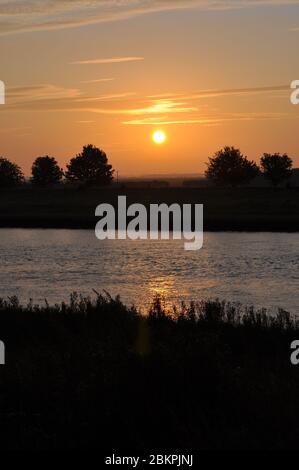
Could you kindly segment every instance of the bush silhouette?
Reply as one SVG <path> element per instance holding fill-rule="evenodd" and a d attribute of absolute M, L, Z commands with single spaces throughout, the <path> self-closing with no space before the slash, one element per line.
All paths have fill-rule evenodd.
<path fill-rule="evenodd" d="M 21 184 L 24 180 L 24 176 L 19 166 L 14 163 L 10 162 L 7 158 L 0 157 L 0 188 L 7 187 L 12 187 Z"/>
<path fill-rule="evenodd" d="M 114 170 L 113 170 L 111 165 L 108 163 L 108 159 L 104 151 L 92 145 L 83 146 L 83 151 L 70 161 L 70 162 L 67 166 L 66 178 L 71 182 L 79 182 L 88 185 L 96 184 L 97 185 L 108 185 L 112 182 Z"/>
<path fill-rule="evenodd" d="M 286 154 L 281 155 L 280 153 L 270 154 L 265 153 L 261 159 L 261 167 L 264 177 L 270 181 L 275 188 L 277 186 L 285 180 L 290 178 L 292 171 L 292 167 L 293 163 L 291 158 Z"/>
<path fill-rule="evenodd" d="M 208 179 L 218 185 L 228 185 L 233 187 L 248 183 L 260 172 L 257 166 L 253 161 L 249 161 L 246 157 L 241 154 L 240 150 L 233 147 L 227 147 L 217 152 L 214 156 L 209 158 L 208 168 L 205 174 Z"/>
<path fill-rule="evenodd" d="M 42 157 L 38 157 L 34 162 L 32 168 L 32 176 L 31 180 L 32 184 L 39 186 L 45 186 L 57 184 L 61 182 L 63 176 L 63 172 L 54 157 L 44 156 Z"/>

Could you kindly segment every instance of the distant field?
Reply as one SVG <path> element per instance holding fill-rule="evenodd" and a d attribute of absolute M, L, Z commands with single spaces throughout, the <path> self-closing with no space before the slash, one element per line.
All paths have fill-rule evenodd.
<path fill-rule="evenodd" d="M 215 188 L 114 188 L 100 189 L 77 189 L 71 188 L 49 189 L 36 189 L 26 188 L 0 191 L 0 227 L 7 227 L 76 228 L 94 228 L 96 221 L 94 214 L 96 206 L 103 202 L 116 205 L 118 195 L 126 195 L 128 199 L 128 204 L 137 202 L 147 205 L 151 203 L 178 203 L 182 204 L 191 203 L 204 203 L 204 218 L 205 230 L 218 231 L 222 230 L 243 231 L 299 231 L 299 188 L 286 189 L 256 188 L 225 189 Z"/>

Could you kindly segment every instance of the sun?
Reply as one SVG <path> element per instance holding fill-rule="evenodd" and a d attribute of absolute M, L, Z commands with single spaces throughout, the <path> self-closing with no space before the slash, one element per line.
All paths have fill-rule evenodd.
<path fill-rule="evenodd" d="M 167 137 L 166 136 L 165 132 L 161 131 L 162 130 L 158 130 L 154 132 L 152 136 L 152 139 L 154 143 L 160 145 L 164 143 L 165 143 Z"/>

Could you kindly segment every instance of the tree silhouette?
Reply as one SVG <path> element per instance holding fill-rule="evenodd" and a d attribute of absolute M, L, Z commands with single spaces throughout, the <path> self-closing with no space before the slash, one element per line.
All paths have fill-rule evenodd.
<path fill-rule="evenodd" d="M 208 168 L 205 173 L 207 178 L 218 185 L 229 185 L 234 187 L 240 185 L 250 182 L 254 177 L 258 175 L 259 171 L 258 167 L 255 162 L 249 160 L 241 154 L 240 150 L 233 147 L 227 147 L 215 153 L 215 156 L 209 158 Z"/>
<path fill-rule="evenodd" d="M 32 176 L 31 180 L 32 184 L 40 186 L 47 186 L 57 184 L 61 182 L 63 176 L 63 172 L 54 157 L 44 156 L 42 157 L 38 157 L 34 162 L 32 168 Z"/>
<path fill-rule="evenodd" d="M 112 182 L 114 171 L 109 163 L 108 165 L 108 159 L 104 151 L 92 145 L 83 146 L 83 151 L 74 158 L 70 160 L 70 162 L 67 166 L 66 178 L 72 182 L 80 182 L 89 185 L 93 184 L 102 185 L 107 185 Z"/>
<path fill-rule="evenodd" d="M 19 166 L 14 163 L 10 162 L 7 158 L 0 157 L 0 188 L 7 187 L 12 187 L 21 184 L 24 180 L 24 176 Z"/>
<path fill-rule="evenodd" d="M 291 176 L 293 163 L 292 159 L 286 154 L 281 155 L 280 153 L 270 154 L 265 153 L 261 159 L 261 163 L 262 173 L 266 179 L 270 180 L 273 186 L 275 187 Z"/>

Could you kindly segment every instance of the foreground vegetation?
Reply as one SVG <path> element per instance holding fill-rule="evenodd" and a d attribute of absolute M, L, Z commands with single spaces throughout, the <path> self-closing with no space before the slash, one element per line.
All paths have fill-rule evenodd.
<path fill-rule="evenodd" d="M 299 370 L 290 364 L 290 343 L 299 336 L 299 325 L 281 310 L 275 318 L 259 312 L 217 301 L 195 303 L 167 312 L 158 297 L 145 317 L 132 308 L 127 308 L 117 299 L 98 295 L 94 301 L 73 294 L 69 305 L 35 307 L 31 304 L 22 308 L 15 298 L 0 302 L 0 325 L 1 339 L 6 344 L 6 365 L 0 367 L 0 397 L 1 431 L 0 447 L 4 449 L 85 449 L 96 448 L 105 452 L 173 450 L 192 451 L 230 449 L 298 449 L 299 427 Z"/>

